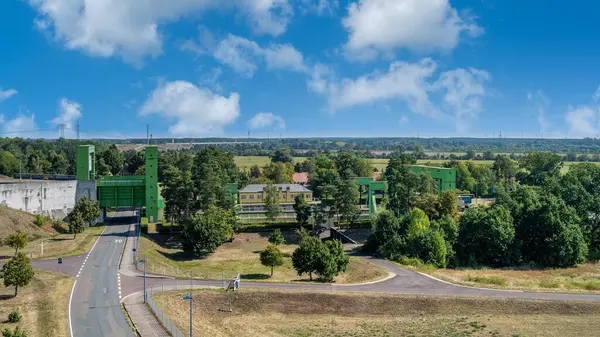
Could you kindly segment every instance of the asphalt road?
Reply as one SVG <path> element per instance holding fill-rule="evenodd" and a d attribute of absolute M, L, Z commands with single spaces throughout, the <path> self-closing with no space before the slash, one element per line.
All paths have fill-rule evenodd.
<path fill-rule="evenodd" d="M 128 336 L 135 336 L 126 320 L 120 304 L 119 285 L 117 276 L 120 257 L 126 240 L 129 224 L 135 218 L 120 218 L 110 223 L 92 250 L 84 261 L 76 279 L 70 303 L 70 324 L 73 337 Z M 134 216 L 134 211 L 121 211 L 115 216 Z M 77 257 L 65 259 L 64 264 L 68 266 L 72 265 Z M 58 269 L 54 263 L 54 270 Z"/>

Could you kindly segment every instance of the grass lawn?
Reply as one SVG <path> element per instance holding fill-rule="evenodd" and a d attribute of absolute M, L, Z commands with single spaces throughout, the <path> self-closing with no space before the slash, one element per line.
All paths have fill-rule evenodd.
<path fill-rule="evenodd" d="M 229 279 L 240 273 L 243 280 L 258 280 L 275 282 L 308 281 L 308 276 L 299 277 L 293 268 L 290 256 L 298 245 L 292 244 L 286 244 L 279 246 L 285 256 L 283 265 L 274 269 L 274 275 L 270 278 L 270 268 L 262 265 L 259 258 L 259 251 L 264 249 L 268 244 L 268 233 L 244 233 L 236 234 L 233 241 L 222 245 L 206 259 L 189 260 L 180 249 L 167 248 L 168 244 L 164 243 L 168 235 L 163 236 L 157 235 L 153 236 L 155 242 L 143 236 L 140 241 L 140 253 L 148 258 L 148 272 L 179 276 L 192 277 L 198 279 Z M 383 278 L 389 275 L 387 271 L 371 263 L 358 258 L 352 257 L 347 272 L 341 274 L 333 280 L 337 283 L 363 283 Z M 285 239 L 291 242 L 292 238 L 291 232 L 284 232 Z"/>
<path fill-rule="evenodd" d="M 226 295 L 221 291 L 198 290 L 193 292 L 194 310 L 194 336 L 220 337 L 225 336 L 351 336 L 355 337 L 380 336 L 523 336 L 597 336 L 600 329 L 600 304 L 588 302 L 557 302 L 509 299 L 463 298 L 436 296 L 427 296 L 347 293 L 301 292 L 242 289 L 233 297 L 233 312 L 226 311 L 228 304 Z M 159 294 L 152 297 L 181 331 L 187 331 L 189 324 L 189 306 L 182 298 L 188 291 L 173 291 Z"/>
<path fill-rule="evenodd" d="M 13 330 L 17 325 L 26 330 L 29 337 L 42 337 L 69 336 L 68 317 L 68 305 L 69 297 L 74 278 L 50 271 L 36 270 L 36 274 L 30 285 L 19 289 L 18 297 L 14 297 L 14 287 L 5 288 L 0 281 L 0 330 L 7 328 Z M 21 322 L 12 324 L 6 322 L 8 314 L 13 311 L 18 311 L 22 316 Z"/>
<path fill-rule="evenodd" d="M 21 251 L 30 256 L 30 254 L 35 258 L 49 259 L 49 258 L 73 256 L 89 251 L 102 231 L 104 230 L 105 226 L 88 227 L 84 232 L 79 234 L 73 240 L 73 234 L 69 233 L 57 234 L 51 237 L 28 242 L 27 247 Z M 0 246 L 0 258 L 5 257 L 12 257 L 14 254 L 14 250 L 7 246 Z M 44 243 L 44 255 L 40 257 L 40 250 L 42 240 Z"/>
<path fill-rule="evenodd" d="M 559 292 L 600 292 L 600 263 L 588 263 L 572 268 L 539 270 L 499 269 L 438 269 L 418 268 L 418 270 L 447 281 L 460 284 L 480 287 L 504 289 L 512 289 Z"/>

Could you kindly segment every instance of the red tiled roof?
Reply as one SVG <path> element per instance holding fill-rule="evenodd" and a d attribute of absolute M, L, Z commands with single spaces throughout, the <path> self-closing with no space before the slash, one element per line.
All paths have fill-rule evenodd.
<path fill-rule="evenodd" d="M 293 181 L 296 183 L 304 183 L 302 184 L 308 183 L 308 172 L 300 172 L 298 173 L 294 173 L 293 176 Z"/>

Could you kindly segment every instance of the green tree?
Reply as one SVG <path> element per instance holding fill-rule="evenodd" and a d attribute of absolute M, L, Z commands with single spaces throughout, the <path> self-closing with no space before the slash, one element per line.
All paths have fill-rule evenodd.
<path fill-rule="evenodd" d="M 292 164 L 294 163 L 294 159 L 289 148 L 278 148 L 271 156 L 271 161 L 274 163 L 287 163 Z"/>
<path fill-rule="evenodd" d="M 512 187 L 518 170 L 518 165 L 516 161 L 512 160 L 509 156 L 505 155 L 497 155 L 492 166 L 492 170 L 498 180 L 502 181 L 505 187 Z"/>
<path fill-rule="evenodd" d="M 69 231 L 74 234 L 74 239 L 76 238 L 77 234 L 82 233 L 85 229 L 85 221 L 83 217 L 81 212 L 75 211 L 74 211 L 70 213 L 69 214 L 68 218 L 69 222 Z"/>
<path fill-rule="evenodd" d="M 350 219 L 355 216 L 359 213 L 359 200 L 360 196 L 357 184 L 351 178 L 346 180 L 339 180 L 334 196 L 335 200 L 335 208 L 339 215 L 346 219 Z"/>
<path fill-rule="evenodd" d="M 356 152 L 345 150 L 337 152 L 334 158 L 335 165 L 337 168 L 338 173 L 342 180 L 347 180 L 352 179 L 356 177 L 370 177 L 373 172 L 373 168 L 371 164 L 366 160 L 357 156 Z"/>
<path fill-rule="evenodd" d="M 302 225 L 306 225 L 312 214 L 311 206 L 307 203 L 305 199 L 303 194 L 299 194 L 295 196 L 294 209 L 296 216 L 296 221 Z"/>
<path fill-rule="evenodd" d="M 508 209 L 502 206 L 496 206 L 484 210 L 477 208 L 468 209 L 460 218 L 460 230 L 458 239 L 459 255 L 464 264 L 468 261 L 474 261 L 479 264 L 494 267 L 510 265 L 516 261 L 514 247 L 515 229 L 513 223 L 513 219 Z"/>
<path fill-rule="evenodd" d="M 452 168 L 456 169 L 456 188 L 463 191 L 468 191 L 474 193 L 475 191 L 475 180 L 472 175 L 467 166 L 464 162 L 460 162 L 456 160 L 452 160 L 445 163 L 444 166 L 448 168 Z"/>
<path fill-rule="evenodd" d="M 12 176 L 17 173 L 19 173 L 20 164 L 18 159 L 11 152 L 7 151 L 0 150 L 0 174 L 8 176 Z"/>
<path fill-rule="evenodd" d="M 5 244 L 9 246 L 10 247 L 15 249 L 15 255 L 17 255 L 20 249 L 24 249 L 26 247 L 27 243 L 27 234 L 19 231 L 16 232 L 11 234 L 6 238 Z"/>
<path fill-rule="evenodd" d="M 269 242 L 274 245 L 277 246 L 282 244 L 285 243 L 285 240 L 279 228 L 276 228 L 271 234 L 268 239 Z"/>
<path fill-rule="evenodd" d="M 276 186 L 272 184 L 268 184 L 266 189 L 265 212 L 266 217 L 271 221 L 273 221 L 278 217 L 281 212 L 279 201 L 280 200 L 279 196 L 279 192 Z"/>
<path fill-rule="evenodd" d="M 442 218 L 446 216 L 449 216 L 453 218 L 457 218 L 458 214 L 457 202 L 458 198 L 457 194 L 453 191 L 449 190 L 444 190 L 440 192 L 439 201 L 439 217 Z"/>
<path fill-rule="evenodd" d="M 34 276 L 34 271 L 30 263 L 30 259 L 23 253 L 18 253 L 16 255 L 3 265 L 1 272 L 4 280 L 4 286 L 7 287 L 11 286 L 15 286 L 15 298 L 18 294 L 19 287 L 23 287 L 28 285 Z"/>
<path fill-rule="evenodd" d="M 324 243 L 326 250 L 322 251 L 328 253 L 321 259 L 321 263 L 317 269 L 317 272 L 321 278 L 326 281 L 330 281 L 341 272 L 345 272 L 349 263 L 349 258 L 345 252 L 341 241 L 337 240 L 329 240 Z"/>
<path fill-rule="evenodd" d="M 182 237 L 182 245 L 184 252 L 197 257 L 204 257 L 213 252 L 223 243 L 231 239 L 233 234 L 233 230 L 236 220 L 234 215 L 231 210 L 225 209 L 212 205 L 207 208 L 203 214 L 192 216 L 185 225 Z"/>
<path fill-rule="evenodd" d="M 145 157 L 143 151 L 129 150 L 123 153 L 124 161 L 124 166 L 125 170 L 128 174 L 133 175 L 141 168 L 145 166 Z M 159 156 L 160 159 L 160 153 Z"/>
<path fill-rule="evenodd" d="M 423 210 L 429 219 L 434 220 L 439 219 L 440 215 L 440 202 L 437 195 L 429 193 L 419 195 L 417 198 L 416 196 L 413 206 L 422 210 Z"/>
<path fill-rule="evenodd" d="M 66 174 L 69 166 L 69 164 L 64 154 L 63 153 L 57 154 L 54 150 L 50 150 L 48 154 L 48 160 L 51 164 L 50 171 L 49 173 L 56 174 Z"/>
<path fill-rule="evenodd" d="M 271 163 L 267 165 L 263 169 L 263 175 L 266 179 L 272 183 L 277 184 L 292 183 L 292 179 L 294 171 L 293 167 L 290 163 L 274 162 L 276 163 Z"/>
<path fill-rule="evenodd" d="M 250 172 L 249 177 L 252 178 L 260 178 L 262 174 L 259 166 L 258 165 L 254 165 L 250 168 Z"/>
<path fill-rule="evenodd" d="M 562 167 L 561 156 L 557 154 L 546 152 L 535 152 L 529 154 L 522 159 L 520 163 L 521 168 L 525 169 L 527 171 L 519 175 L 519 180 L 524 184 L 537 186 L 541 186 L 547 178 L 557 177 L 560 173 Z"/>
<path fill-rule="evenodd" d="M 25 168 L 28 173 L 39 173 L 37 174 L 49 173 L 51 165 L 40 150 L 33 150 L 29 155 Z"/>
<path fill-rule="evenodd" d="M 190 208 L 190 213 L 194 213 L 205 210 L 210 206 L 215 205 L 227 209 L 233 209 L 235 202 L 226 189 L 228 183 L 236 183 L 240 177 L 238 168 L 236 166 L 232 154 L 222 149 L 213 147 L 209 147 L 201 150 L 197 153 L 193 160 L 193 164 L 191 168 L 192 173 L 191 177 L 194 182 L 194 200 L 197 200 Z M 181 169 L 186 167 L 179 167 Z"/>
<path fill-rule="evenodd" d="M 400 222 L 398 218 L 394 214 L 394 213 L 388 210 L 384 210 L 378 214 L 376 219 L 373 225 L 372 232 L 367 241 L 364 247 L 365 251 L 375 252 L 379 247 L 383 245 L 389 241 L 400 233 Z"/>
<path fill-rule="evenodd" d="M 284 261 L 283 258 L 283 254 L 276 245 L 269 245 L 266 249 L 260 252 L 260 260 L 263 265 L 271 268 L 270 276 L 272 277 L 273 273 L 274 267 L 283 265 Z"/>
<path fill-rule="evenodd" d="M 298 248 L 292 253 L 292 261 L 294 269 L 297 271 L 298 275 L 308 274 L 311 281 L 313 273 L 316 273 L 320 266 L 321 260 L 324 255 L 328 254 L 328 251 L 319 238 L 309 236 L 305 236 L 300 242 Z"/>
<path fill-rule="evenodd" d="M 112 175 L 119 175 L 122 170 L 124 166 L 124 158 L 123 153 L 119 150 L 115 144 L 111 144 L 108 149 L 101 154 L 102 158 L 104 162 L 109 168 Z"/>
<path fill-rule="evenodd" d="M 551 194 L 542 194 L 538 203 L 532 204 L 524 209 L 522 217 L 517 227 L 517 237 L 522 246 L 522 255 L 524 260 L 545 267 L 569 267 L 585 261 L 587 254 L 587 246 L 579 225 L 580 220 L 573 208 L 565 205 L 564 201 Z"/>
<path fill-rule="evenodd" d="M 190 170 L 181 173 L 180 169 L 172 165 L 168 165 L 164 172 L 165 179 L 163 181 L 161 193 L 165 201 L 165 214 L 171 222 L 182 223 L 189 218 L 191 211 L 190 209 L 193 204 L 194 196 L 194 186 Z"/>
<path fill-rule="evenodd" d="M 92 222 L 100 217 L 100 208 L 98 202 L 88 197 L 81 197 L 76 203 L 71 213 L 79 213 L 81 216 L 84 222 L 90 225 Z"/>
<path fill-rule="evenodd" d="M 414 158 L 401 153 L 397 153 L 392 155 L 387 165 L 384 177 L 388 182 L 388 189 L 389 207 L 394 213 L 397 216 L 408 213 L 412 208 L 413 204 L 419 184 L 419 177 L 409 171 L 406 165 L 414 163 Z"/>
<path fill-rule="evenodd" d="M 96 169 L 96 173 L 97 177 L 106 176 L 110 176 L 112 175 L 110 166 L 105 163 L 104 158 L 100 157 L 97 157 Z"/>

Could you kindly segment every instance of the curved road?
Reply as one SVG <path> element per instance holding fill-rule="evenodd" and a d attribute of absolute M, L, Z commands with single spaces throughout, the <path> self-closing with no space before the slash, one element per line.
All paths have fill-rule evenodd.
<path fill-rule="evenodd" d="M 130 234 L 130 225 L 136 221 L 135 211 L 120 211 L 119 216 L 110 223 L 93 248 L 88 254 L 65 258 L 60 269 L 55 260 L 32 261 L 33 267 L 58 271 L 74 275 L 76 279 L 70 304 L 70 323 L 72 327 L 72 336 L 135 336 L 126 320 L 120 305 L 121 298 L 143 290 L 143 279 L 139 273 L 132 268 L 133 257 L 129 249 L 124 252 L 122 270 L 118 270 L 121 253 Z M 369 261 L 375 263 L 395 274 L 392 278 L 376 283 L 360 285 L 350 285 L 250 282 L 243 281 L 240 287 L 317 291 L 370 292 L 405 294 L 462 296 L 556 300 L 573 300 L 600 301 L 600 295 L 587 294 L 528 292 L 473 288 L 449 284 L 400 267 L 391 262 L 370 257 L 363 257 Z M 192 284 L 199 287 L 222 286 L 222 281 L 178 280 L 166 278 L 147 278 L 147 287 L 161 288 L 188 287 Z"/>

